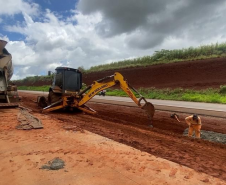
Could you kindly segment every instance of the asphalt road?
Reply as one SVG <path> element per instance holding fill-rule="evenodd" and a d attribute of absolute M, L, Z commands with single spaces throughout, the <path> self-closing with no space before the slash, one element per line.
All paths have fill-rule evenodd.
<path fill-rule="evenodd" d="M 207 103 L 191 102 L 179 101 L 161 100 L 147 99 L 147 101 L 152 103 L 155 107 L 156 110 L 160 110 L 176 112 L 191 113 L 195 113 L 201 115 L 212 116 L 226 118 L 226 105 L 220 104 L 211 103 Z M 137 107 L 137 106 L 133 101 L 133 100 L 128 97 L 119 97 L 107 96 L 103 97 L 103 96 L 96 95 L 95 97 L 90 100 L 90 102 L 104 103 L 118 105 L 132 106 Z M 45 92 L 35 91 L 27 91 L 21 90 L 18 92 L 24 92 L 31 93 L 39 95 L 43 95 L 45 96 L 49 93 Z"/>

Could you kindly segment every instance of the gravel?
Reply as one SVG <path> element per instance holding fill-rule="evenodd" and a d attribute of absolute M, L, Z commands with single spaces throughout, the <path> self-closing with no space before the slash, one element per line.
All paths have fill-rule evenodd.
<path fill-rule="evenodd" d="M 211 131 L 209 131 L 201 130 L 201 139 L 207 140 L 212 142 L 216 142 L 226 144 L 226 134 L 219 133 Z M 187 137 L 188 133 L 188 128 L 184 131 L 183 135 L 186 135 Z M 194 133 L 193 132 L 193 137 L 195 137 Z"/>

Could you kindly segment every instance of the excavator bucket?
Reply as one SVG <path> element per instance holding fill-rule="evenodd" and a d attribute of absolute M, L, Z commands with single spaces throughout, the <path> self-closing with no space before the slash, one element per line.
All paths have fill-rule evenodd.
<path fill-rule="evenodd" d="M 154 117 L 155 110 L 154 105 L 146 100 L 142 95 L 138 102 L 138 105 L 142 107 L 141 108 L 145 110 L 150 120 L 152 121 L 153 115 Z M 141 101 L 144 100 L 145 104 L 144 102 L 144 105 L 141 105 Z"/>
<path fill-rule="evenodd" d="M 146 112 L 150 120 L 151 118 L 151 121 L 153 117 L 155 112 L 155 109 L 152 103 L 148 102 L 144 102 L 146 103 L 142 106 L 142 110 L 143 108 Z"/>

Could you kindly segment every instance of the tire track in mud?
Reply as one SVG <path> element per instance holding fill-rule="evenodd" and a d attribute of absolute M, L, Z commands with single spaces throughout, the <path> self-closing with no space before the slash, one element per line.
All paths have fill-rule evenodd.
<path fill-rule="evenodd" d="M 139 128 L 135 125 L 125 125 L 115 122 L 111 122 L 98 118 L 87 115 L 75 115 L 71 116 L 63 114 L 59 114 L 61 115 L 56 117 L 61 120 L 63 119 L 66 124 L 77 125 L 87 130 L 92 132 L 109 138 L 119 142 L 147 152 L 154 155 L 189 167 L 197 171 L 209 174 L 218 178 L 226 179 L 226 168 L 221 166 L 226 160 L 226 148 L 224 145 L 212 143 L 205 141 L 192 139 L 176 134 L 172 133 L 168 133 L 162 132 L 157 129 L 143 128 Z"/>
<path fill-rule="evenodd" d="M 151 128 L 146 115 L 140 109 L 118 106 L 114 106 L 95 104 L 90 104 L 92 108 L 98 111 L 97 115 L 93 116 L 81 113 L 73 113 L 61 112 L 59 111 L 45 114 L 53 118 L 53 123 L 55 119 L 60 120 L 64 126 L 76 126 L 111 139 L 157 156 L 191 168 L 197 171 L 205 173 L 221 179 L 226 180 L 226 166 L 222 165 L 226 162 L 226 145 L 218 143 L 213 143 L 203 140 L 198 140 L 181 135 L 186 127 L 185 123 L 178 123 L 170 118 L 169 117 L 170 113 L 157 112 L 153 122 L 154 128 Z M 215 128 L 214 125 L 208 124 L 211 120 L 206 122 L 206 128 L 210 129 L 220 129 L 226 133 L 223 121 L 220 119 L 215 119 L 219 127 Z M 23 103 L 38 113 L 40 111 L 35 103 L 27 102 Z"/>

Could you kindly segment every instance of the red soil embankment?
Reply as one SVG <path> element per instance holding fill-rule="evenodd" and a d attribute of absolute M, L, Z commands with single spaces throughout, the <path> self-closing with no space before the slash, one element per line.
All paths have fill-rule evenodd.
<path fill-rule="evenodd" d="M 83 75 L 83 82 L 88 85 L 94 81 L 113 74 L 117 71 L 121 73 L 130 83 L 130 84 L 136 88 L 144 87 L 167 88 L 175 88 L 182 87 L 180 88 L 199 89 L 214 88 L 218 88 L 222 85 L 226 85 L 226 58 L 217 58 L 215 59 L 210 59 L 193 61 L 172 63 L 168 64 L 162 64 L 144 67 L 137 67 L 115 70 L 111 70 L 92 73 L 86 74 Z"/>

